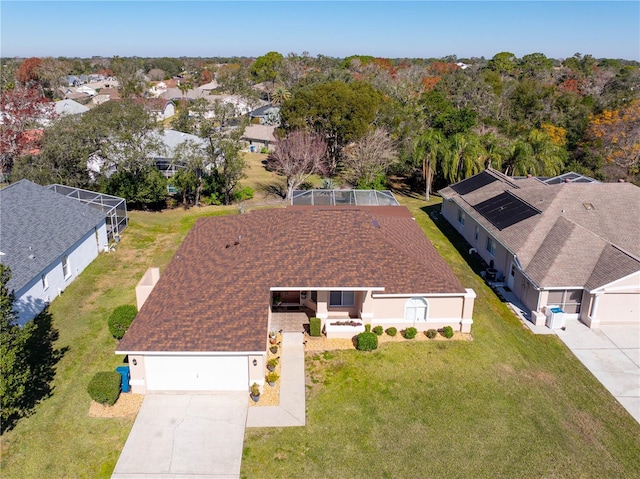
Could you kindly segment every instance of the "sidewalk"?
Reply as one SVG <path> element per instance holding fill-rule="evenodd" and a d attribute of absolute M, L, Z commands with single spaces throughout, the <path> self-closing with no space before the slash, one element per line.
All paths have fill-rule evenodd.
<path fill-rule="evenodd" d="M 281 363 L 280 404 L 276 406 L 254 407 L 248 409 L 246 427 L 279 427 L 304 426 L 306 422 L 305 376 L 303 334 L 298 332 L 282 332 L 282 350 Z"/>

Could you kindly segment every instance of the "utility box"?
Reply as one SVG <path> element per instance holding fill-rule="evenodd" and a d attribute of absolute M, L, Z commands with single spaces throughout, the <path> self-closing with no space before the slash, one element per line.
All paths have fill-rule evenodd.
<path fill-rule="evenodd" d="M 565 327 L 565 314 L 563 310 L 559 307 L 546 307 L 546 326 L 551 329 L 556 329 L 560 328 Z"/>
<path fill-rule="evenodd" d="M 130 392 L 130 387 L 129 383 L 130 379 L 130 370 L 129 366 L 120 366 L 115 369 L 121 376 L 121 392 Z"/>

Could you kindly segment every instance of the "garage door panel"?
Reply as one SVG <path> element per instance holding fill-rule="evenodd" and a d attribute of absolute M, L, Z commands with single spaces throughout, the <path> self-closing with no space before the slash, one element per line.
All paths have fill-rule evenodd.
<path fill-rule="evenodd" d="M 146 356 L 145 361 L 147 390 L 166 391 L 246 391 L 248 386 L 248 357 L 236 356 L 218 356 L 214 357 L 200 356 Z"/>

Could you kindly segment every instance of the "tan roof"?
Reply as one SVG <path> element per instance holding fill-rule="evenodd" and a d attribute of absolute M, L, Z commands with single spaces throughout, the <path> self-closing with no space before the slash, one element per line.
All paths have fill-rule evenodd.
<path fill-rule="evenodd" d="M 454 201 L 517 257 L 525 272 L 540 287 L 581 286 L 603 280 L 599 286 L 625 276 L 629 267 L 618 270 L 608 269 L 607 275 L 594 273 L 606 246 L 612 245 L 626 253 L 627 258 L 640 269 L 640 188 L 630 183 L 575 183 L 545 184 L 533 178 L 514 181 L 493 170 L 485 170 L 498 180 L 461 196 L 451 186 L 440 191 L 443 197 Z M 507 191 L 542 212 L 506 228 L 499 230 L 474 209 L 476 205 L 505 191 Z"/>
<path fill-rule="evenodd" d="M 267 323 L 271 287 L 302 288 L 326 287 L 330 288 L 383 287 L 385 293 L 413 294 L 428 293 L 465 293 L 463 287 L 404 207 L 394 207 L 396 214 L 383 207 L 377 215 L 374 210 L 345 207 L 263 209 L 243 215 L 199 219 L 180 247 L 118 347 L 118 351 L 262 351 L 266 348 Z"/>
<path fill-rule="evenodd" d="M 274 135 L 275 126 L 263 125 L 250 125 L 245 128 L 242 138 L 247 140 L 266 141 L 273 143 L 277 141 Z"/>

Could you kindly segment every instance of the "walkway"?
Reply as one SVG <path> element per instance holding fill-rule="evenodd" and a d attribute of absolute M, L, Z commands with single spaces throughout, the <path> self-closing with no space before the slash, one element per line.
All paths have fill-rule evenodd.
<path fill-rule="evenodd" d="M 150 394 L 146 396 L 114 470 L 112 479 L 183 479 L 239 479 L 248 403 L 246 392 L 238 393 L 200 394 Z"/>
<path fill-rule="evenodd" d="M 282 337 L 280 400 L 279 406 L 250 407 L 248 411 L 246 427 L 273 427 L 304 426 L 306 422 L 305 375 L 303 334 L 299 332 L 283 332 Z"/>

